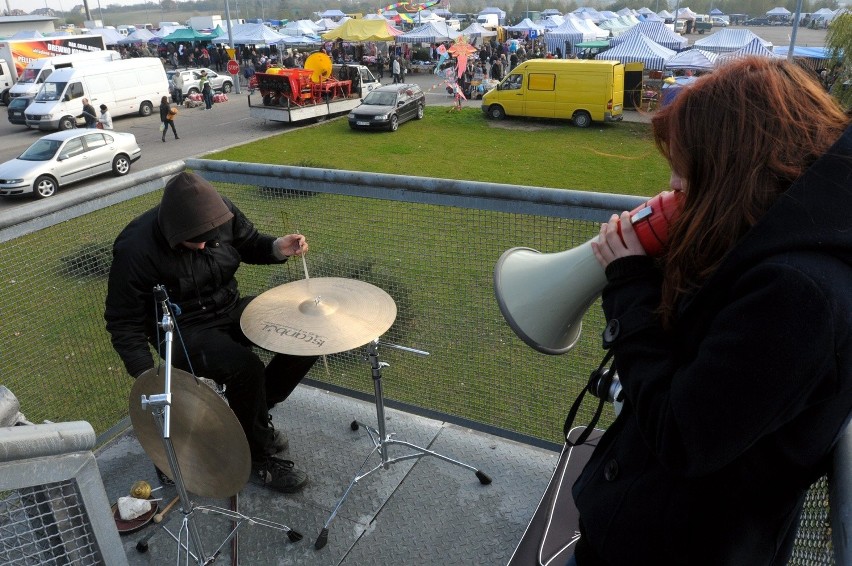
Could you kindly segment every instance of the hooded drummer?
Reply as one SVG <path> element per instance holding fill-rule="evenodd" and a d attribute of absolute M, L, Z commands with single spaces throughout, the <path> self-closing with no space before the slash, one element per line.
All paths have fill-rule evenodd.
<path fill-rule="evenodd" d="M 252 481 L 284 493 L 298 492 L 307 482 L 307 474 L 295 468 L 293 462 L 278 457 L 289 445 L 285 433 L 272 427 L 270 409 L 287 398 L 313 365 L 317 357 L 275 354 L 266 367 L 240 329 L 240 316 L 253 297 L 240 297 L 235 274 L 240 264 L 276 264 L 309 251 L 305 236 L 296 233 L 276 238 L 259 232 L 232 202 L 219 194 L 211 184 L 196 174 L 184 172 L 171 179 L 166 186 L 160 204 L 134 219 L 115 239 L 104 315 L 112 343 L 130 375 L 136 378 L 155 366 L 149 345 L 165 356 L 158 342 L 157 311 L 152 289 L 159 284 L 165 287 L 170 301 L 178 307 L 174 314 L 178 332 L 172 354 L 173 366 L 213 380 L 225 388 L 225 396 L 245 432 L 252 458 Z M 171 482 L 157 469 L 162 483 Z"/>

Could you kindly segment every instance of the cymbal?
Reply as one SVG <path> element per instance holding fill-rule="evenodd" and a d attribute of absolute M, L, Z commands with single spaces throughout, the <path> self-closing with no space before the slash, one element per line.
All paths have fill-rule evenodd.
<path fill-rule="evenodd" d="M 241 316 L 240 324 L 245 335 L 258 346 L 274 352 L 303 356 L 332 354 L 353 349 L 376 339 L 391 327 L 397 314 L 395 302 L 385 291 L 371 284 L 359 280 L 329 277 L 304 279 L 279 286 L 262 293 L 250 302 Z"/>
<path fill-rule="evenodd" d="M 222 498 L 229 497 L 239 492 L 248 480 L 251 468 L 250 450 L 245 434 L 237 418 L 226 402 L 211 387 L 197 380 L 187 372 L 173 368 L 171 383 L 170 436 L 186 490 L 200 496 Z M 158 370 L 152 368 L 137 378 L 130 394 L 129 405 L 131 421 L 140 444 L 157 467 L 173 479 L 160 428 L 152 411 L 141 406 L 141 395 L 150 396 L 165 393 L 165 367 Z"/>

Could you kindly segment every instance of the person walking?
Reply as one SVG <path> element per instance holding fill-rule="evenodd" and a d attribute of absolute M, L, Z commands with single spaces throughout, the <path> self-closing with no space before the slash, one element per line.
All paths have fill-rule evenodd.
<path fill-rule="evenodd" d="M 101 104 L 99 108 L 100 108 L 100 113 L 98 117 L 97 126 L 98 128 L 106 130 L 114 130 L 113 121 L 111 116 L 108 110 L 108 108 L 105 104 Z"/>
<path fill-rule="evenodd" d="M 85 121 L 86 128 L 96 128 L 97 126 L 98 117 L 96 111 L 94 107 L 87 98 L 82 98 L 83 108 L 83 113 L 82 115 Z"/>
<path fill-rule="evenodd" d="M 161 127 L 162 133 L 162 142 L 166 142 L 165 137 L 169 127 L 171 127 L 175 140 L 179 139 L 174 123 L 174 119 L 177 113 L 177 109 L 170 106 L 167 96 L 163 96 L 159 107 L 160 117 L 162 123 Z"/>
<path fill-rule="evenodd" d="M 396 84 L 402 82 L 400 77 L 401 67 L 399 57 L 394 57 L 392 63 L 392 71 L 393 83 Z"/>

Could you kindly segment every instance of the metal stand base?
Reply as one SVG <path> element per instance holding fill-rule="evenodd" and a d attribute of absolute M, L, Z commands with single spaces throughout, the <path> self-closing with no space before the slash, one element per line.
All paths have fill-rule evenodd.
<path fill-rule="evenodd" d="M 380 362 L 378 358 L 378 349 L 379 341 L 375 340 L 368 345 L 368 359 L 371 365 L 374 384 L 378 429 L 355 420 L 350 425 L 351 430 L 356 431 L 362 427 L 366 430 L 373 444 L 373 448 L 358 469 L 355 476 L 336 505 L 320 532 L 314 544 L 316 549 L 322 549 L 327 543 L 330 525 L 352 489 L 360 480 L 381 469 L 388 469 L 390 465 L 396 462 L 412 459 L 418 459 L 424 456 L 431 456 L 455 465 L 463 467 L 473 471 L 481 484 L 486 485 L 490 484 L 492 480 L 487 474 L 470 465 L 408 442 L 392 439 L 393 434 L 387 433 L 385 426 L 383 391 L 381 380 L 381 368 L 389 365 L 384 362 Z M 389 459 L 388 447 L 393 445 L 403 446 L 415 452 Z M 380 455 L 381 463 L 363 473 L 362 472 L 372 456 L 377 453 Z M 387 343 L 381 344 L 419 355 L 428 355 L 427 352 Z"/>

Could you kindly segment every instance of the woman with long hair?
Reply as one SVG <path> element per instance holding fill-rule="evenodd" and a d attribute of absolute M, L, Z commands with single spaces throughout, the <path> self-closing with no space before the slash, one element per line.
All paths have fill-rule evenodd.
<path fill-rule="evenodd" d="M 170 104 L 167 96 L 162 96 L 160 105 L 159 106 L 160 119 L 161 119 L 162 142 L 166 142 L 165 137 L 170 126 L 171 128 L 175 139 L 179 139 L 174 122 L 174 119 L 177 113 L 177 109 L 172 107 Z"/>
<path fill-rule="evenodd" d="M 670 187 L 681 194 L 682 211 L 669 228 L 669 245 L 660 258 L 646 256 L 626 212 L 603 224 L 592 250 L 608 276 L 601 303 L 608 322 L 603 345 L 612 351 L 625 398 L 622 411 L 600 440 L 572 491 L 582 526 L 573 561 L 580 566 L 640 564 L 667 565 L 783 565 L 789 560 L 807 487 L 828 472 L 832 449 L 852 409 L 852 130 L 848 116 L 808 73 L 788 61 L 752 58 L 731 62 L 685 88 L 652 118 L 653 138 L 672 168 Z"/>

